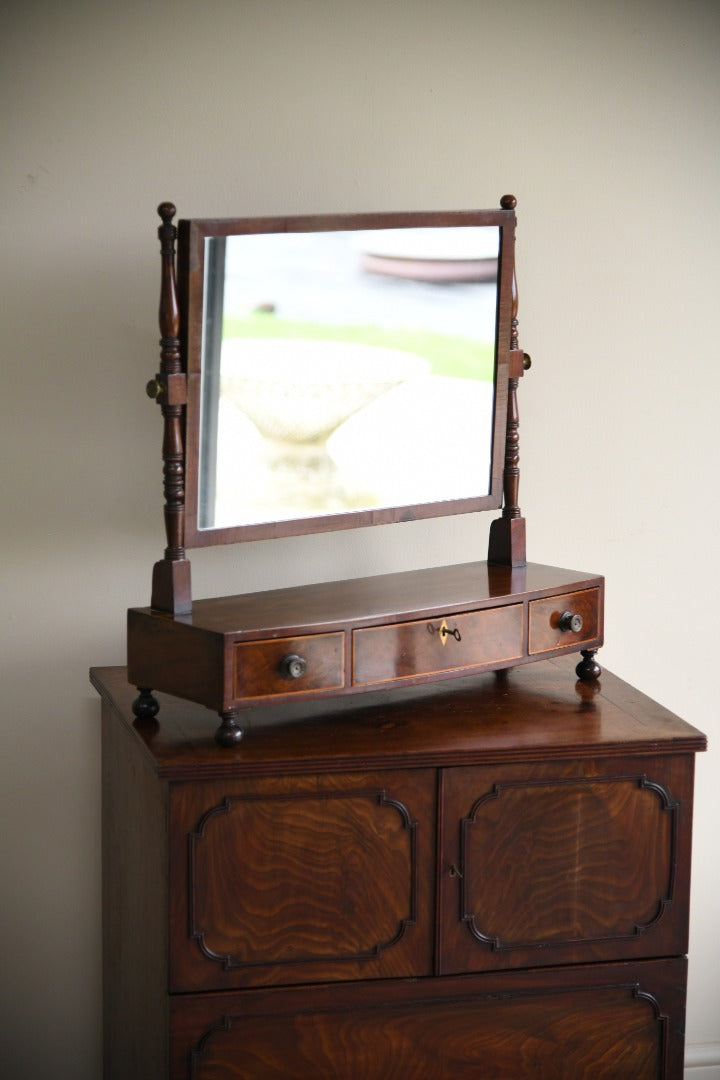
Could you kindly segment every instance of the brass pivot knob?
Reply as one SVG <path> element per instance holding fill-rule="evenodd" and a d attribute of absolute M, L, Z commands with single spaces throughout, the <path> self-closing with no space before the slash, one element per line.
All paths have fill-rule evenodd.
<path fill-rule="evenodd" d="M 290 679 L 299 679 L 305 674 L 307 666 L 306 660 L 296 654 L 289 654 L 283 658 L 280 664 L 280 671 L 283 677 Z"/>
<path fill-rule="evenodd" d="M 146 393 L 149 398 L 157 401 L 163 395 L 165 388 L 160 378 L 157 376 L 146 383 Z"/>
<path fill-rule="evenodd" d="M 558 629 L 562 632 L 570 632 L 577 633 L 581 631 L 583 626 L 583 620 L 581 615 L 568 611 L 564 611 L 560 616 L 558 620 Z"/>

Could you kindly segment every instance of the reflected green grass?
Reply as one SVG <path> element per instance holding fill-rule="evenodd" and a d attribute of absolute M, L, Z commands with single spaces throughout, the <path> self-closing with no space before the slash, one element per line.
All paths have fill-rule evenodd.
<path fill-rule="evenodd" d="M 420 355 L 429 361 L 433 374 L 492 382 L 494 373 L 494 344 L 474 342 L 462 337 L 442 334 L 422 329 L 389 328 L 376 326 L 320 324 L 279 318 L 274 314 L 256 312 L 245 317 L 227 317 L 223 324 L 223 336 L 230 338 L 242 337 L 265 338 L 300 338 L 341 341 L 394 348 Z"/>

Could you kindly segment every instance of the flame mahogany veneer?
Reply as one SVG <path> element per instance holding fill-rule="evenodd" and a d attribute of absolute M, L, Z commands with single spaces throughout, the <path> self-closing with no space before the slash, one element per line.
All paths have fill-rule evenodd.
<path fill-rule="evenodd" d="M 163 694 L 159 718 L 133 718 L 134 689 L 124 668 L 94 669 L 90 675 L 103 703 L 103 843 L 105 1080 L 253 1080 L 283 1077 L 318 1080 L 443 1080 L 481 1076 L 524 1078 L 677 1078 L 682 1077 L 694 757 L 706 744 L 702 734 L 606 671 L 599 683 L 574 682 L 570 656 L 462 678 L 319 700 L 285 698 L 252 713 L 252 735 L 232 749 L 216 746 L 205 707 Z"/>

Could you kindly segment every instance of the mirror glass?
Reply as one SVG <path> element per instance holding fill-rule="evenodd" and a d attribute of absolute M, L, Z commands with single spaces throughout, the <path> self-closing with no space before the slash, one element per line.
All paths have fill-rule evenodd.
<path fill-rule="evenodd" d="M 256 222 L 246 231 L 205 230 L 196 239 L 195 281 L 203 283 L 199 301 L 190 271 L 190 300 L 196 302 L 189 335 L 189 409 L 188 467 L 190 506 L 195 502 L 196 543 L 217 542 L 213 534 L 280 535 L 459 511 L 469 499 L 499 506 L 493 487 L 498 372 L 499 264 L 503 229 L 497 224 L 418 224 L 408 214 L 402 227 L 261 229 Z"/>

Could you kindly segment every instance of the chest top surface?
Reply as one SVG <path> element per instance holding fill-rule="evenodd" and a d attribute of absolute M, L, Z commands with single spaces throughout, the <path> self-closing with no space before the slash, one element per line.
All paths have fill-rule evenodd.
<path fill-rule="evenodd" d="M 220 748 L 214 742 L 208 709 L 163 694 L 159 722 L 134 722 L 132 703 L 137 691 L 127 681 L 125 668 L 92 668 L 91 681 L 158 775 L 168 779 L 200 779 L 213 777 L 409 767 L 464 765 L 519 760 L 603 757 L 636 754 L 692 753 L 706 749 L 705 735 L 607 670 L 598 684 L 576 683 L 572 677 L 573 658 L 563 657 L 499 673 L 489 673 L 449 683 L 440 690 L 432 685 L 369 694 L 358 698 L 247 710 L 248 737 L 234 749 Z"/>

